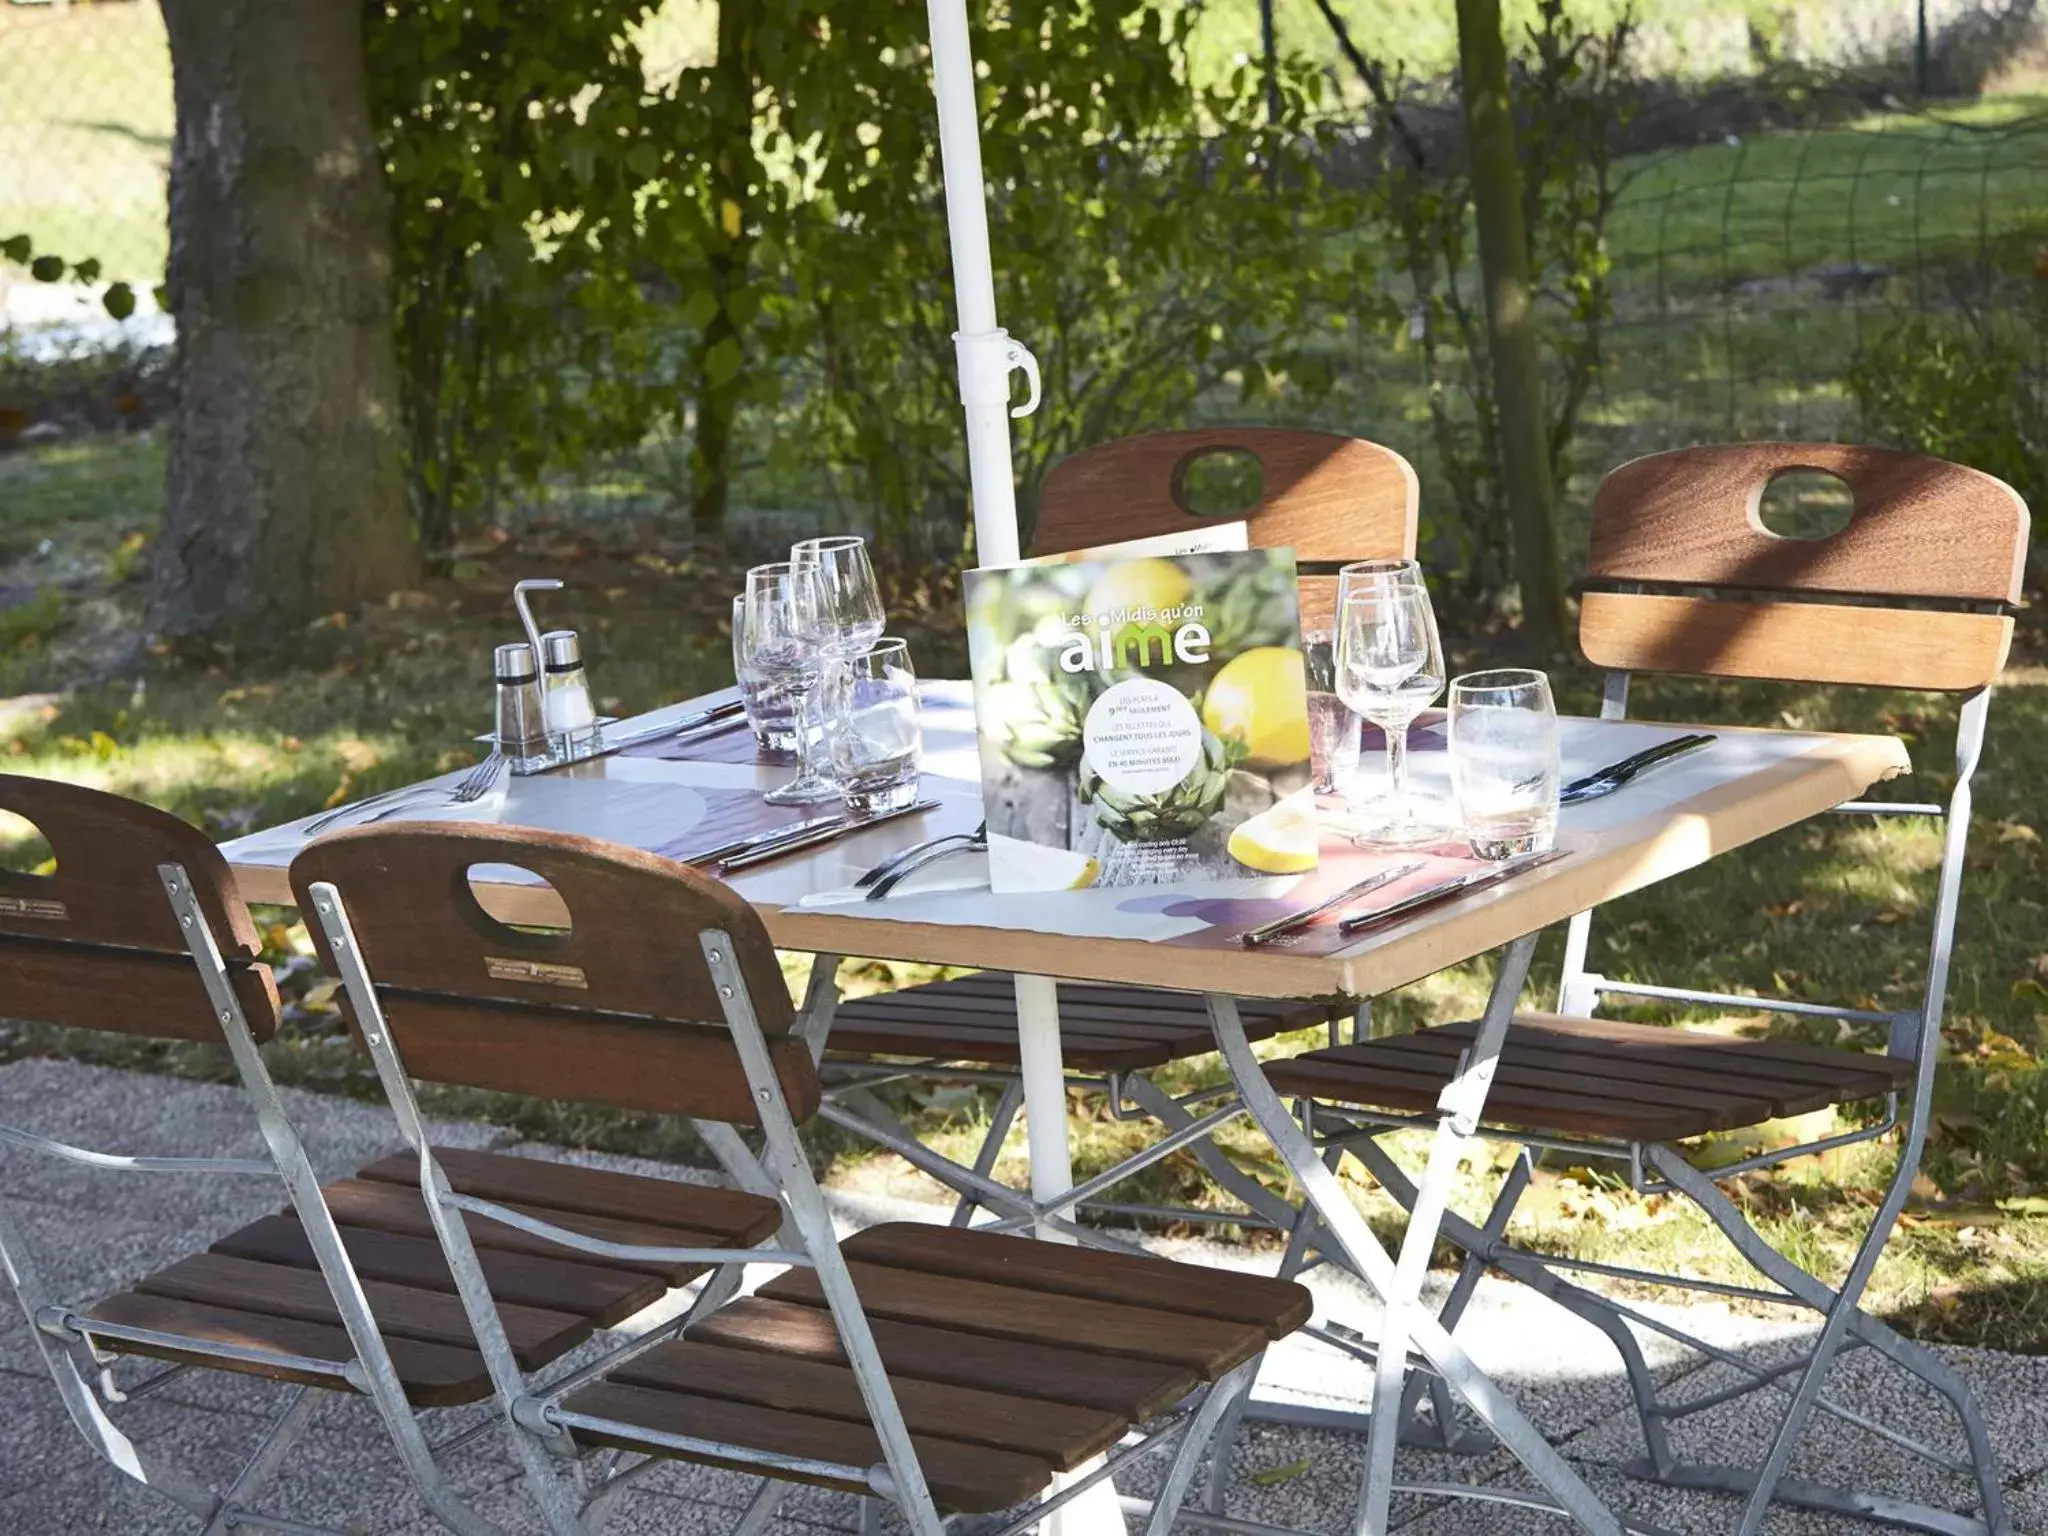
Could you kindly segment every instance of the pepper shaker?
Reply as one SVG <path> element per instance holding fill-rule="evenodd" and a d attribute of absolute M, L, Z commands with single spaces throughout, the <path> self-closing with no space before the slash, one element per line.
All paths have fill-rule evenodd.
<path fill-rule="evenodd" d="M 496 729 L 498 749 L 514 772 L 528 772 L 549 762 L 549 748 L 544 705 L 532 646 L 524 641 L 498 645 L 493 653 L 496 688 Z"/>

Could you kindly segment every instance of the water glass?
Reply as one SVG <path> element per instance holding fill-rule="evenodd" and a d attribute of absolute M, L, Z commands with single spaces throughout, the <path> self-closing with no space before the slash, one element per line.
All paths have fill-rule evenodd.
<path fill-rule="evenodd" d="M 742 656 L 747 667 L 786 691 L 793 704 L 800 769 L 795 779 L 763 796 L 770 804 L 807 805 L 838 798 L 839 790 L 823 772 L 817 740 L 821 728 L 814 707 L 828 658 L 826 643 L 832 632 L 816 569 L 786 561 L 768 563 L 749 570 L 742 600 Z"/>
<path fill-rule="evenodd" d="M 764 751 L 781 757 L 793 756 L 799 746 L 793 699 L 783 681 L 758 670 L 746 653 L 746 601 L 744 593 L 733 598 L 732 641 L 735 678 L 754 738 Z"/>
<path fill-rule="evenodd" d="M 1347 794 L 1357 774 L 1361 747 L 1360 719 L 1338 695 L 1336 677 L 1336 636 L 1328 630 L 1303 633 L 1303 652 L 1308 698 L 1313 788 L 1317 794 Z"/>
<path fill-rule="evenodd" d="M 1474 854 L 1497 860 L 1550 849 L 1554 843 L 1559 799 L 1559 729 L 1547 675 L 1536 670 L 1506 669 L 1464 674 L 1451 683 L 1449 714 L 1450 765 L 1456 800 Z"/>
<path fill-rule="evenodd" d="M 918 800 L 921 741 L 916 680 L 905 640 L 879 637 L 864 654 L 834 662 L 825 683 L 824 735 L 830 768 L 853 816 L 862 818 L 904 809 Z"/>
<path fill-rule="evenodd" d="M 1435 840 L 1443 830 L 1420 821 L 1413 812 L 1408 793 L 1407 736 L 1412 720 L 1434 701 L 1444 686 L 1446 670 L 1430 597 L 1419 564 L 1412 560 L 1361 561 L 1343 567 L 1339 574 L 1336 690 L 1345 704 L 1380 727 L 1385 735 L 1390 795 L 1381 820 L 1358 831 L 1358 841 L 1395 846 L 1412 845 Z"/>

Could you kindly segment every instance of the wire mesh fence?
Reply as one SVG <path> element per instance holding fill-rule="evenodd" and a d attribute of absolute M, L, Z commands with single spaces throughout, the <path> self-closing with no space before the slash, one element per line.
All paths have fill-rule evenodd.
<path fill-rule="evenodd" d="M 1896 110 L 1817 129 L 1733 134 L 1632 154 L 1616 163 L 1621 188 L 1605 234 L 1613 304 L 1600 341 L 1604 361 L 1581 421 L 1573 499 L 1581 503 L 1599 472 L 1633 454 L 1700 440 L 1753 436 L 1843 438 L 1873 435 L 1849 384 L 1858 363 L 1909 319 L 2040 315 L 2048 260 L 2048 98 L 2009 96 L 1942 113 Z M 0 234 L 28 233 L 39 250 L 100 261 L 104 276 L 146 289 L 161 279 L 167 246 L 165 186 L 173 118 L 168 50 L 160 10 L 147 0 L 66 5 L 0 0 Z M 1357 383 L 1313 415 L 1318 424 L 1383 440 L 1407 452 L 1429 483 L 1434 467 L 1424 379 L 1401 333 L 1355 332 L 1344 361 Z M 625 495 L 638 515 L 680 502 L 682 477 L 641 473 L 689 451 L 672 443 L 635 454 L 632 474 L 580 470 L 557 478 L 533 498 L 560 516 Z M 773 474 L 767 498 L 785 506 L 804 502 L 803 488 Z M 34 291 L 20 271 L 0 274 L 0 300 Z M 1242 415 L 1238 402 L 1218 397 L 1204 413 Z M 2027 323 L 2025 343 L 2038 351 L 2041 328 Z M 1399 304 L 1399 277 L 1383 279 Z"/>
<path fill-rule="evenodd" d="M 166 184 L 174 118 L 169 53 L 161 11 L 151 0 L 116 0 L 95 4 L 26 4 L 10 0 L 0 4 L 0 238 L 25 232 L 38 248 L 77 261 L 96 257 L 106 278 L 128 280 L 145 289 L 161 281 L 167 249 Z"/>

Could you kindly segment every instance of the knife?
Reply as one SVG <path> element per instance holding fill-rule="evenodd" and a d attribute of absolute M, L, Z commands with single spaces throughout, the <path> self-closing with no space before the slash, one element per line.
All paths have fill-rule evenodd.
<path fill-rule="evenodd" d="M 1357 898 L 1394 881 L 1405 877 L 1424 867 L 1424 861 L 1412 861 L 1369 876 L 1309 907 L 1285 915 L 1242 933 L 1239 940 L 1245 947 L 1256 947 L 1303 926 L 1319 917 L 1348 904 Z"/>
<path fill-rule="evenodd" d="M 859 820 L 843 818 L 834 824 L 759 844 L 737 855 L 718 861 L 716 873 L 724 875 L 743 870 L 793 852 L 805 850 L 901 817 L 924 812 L 937 807 L 937 800 L 922 800 L 906 807 Z"/>
<path fill-rule="evenodd" d="M 605 743 L 607 750 L 616 750 L 683 733 L 716 723 L 728 723 L 744 712 L 744 702 L 735 699 L 613 739 L 608 736 Z"/>
<path fill-rule="evenodd" d="M 1567 783 L 1560 789 L 1559 800 L 1560 805 L 1580 804 L 1610 794 L 1650 767 L 1707 746 L 1717 739 L 1712 733 L 1690 733 L 1659 744 Z"/>
<path fill-rule="evenodd" d="M 1348 936 L 1421 908 L 1485 887 L 1524 871 L 1563 857 L 1569 850 L 1554 849 L 1519 856 L 1481 870 L 1471 871 L 1407 897 L 1380 911 L 1344 919 L 1339 923 L 1339 933 Z"/>
<path fill-rule="evenodd" d="M 845 812 L 832 812 L 744 836 L 690 856 L 685 862 L 695 865 L 714 864 L 784 838 L 841 824 L 847 820 Z"/>

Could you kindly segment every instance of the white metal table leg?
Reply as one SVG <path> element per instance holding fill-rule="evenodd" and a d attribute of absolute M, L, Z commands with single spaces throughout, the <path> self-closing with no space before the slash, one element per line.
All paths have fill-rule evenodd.
<path fill-rule="evenodd" d="M 1320 1215 L 1328 1238 L 1340 1248 L 1349 1266 L 1383 1301 L 1397 1293 L 1395 1263 L 1352 1203 L 1332 1170 L 1325 1166 L 1311 1138 L 1287 1111 L 1286 1104 L 1267 1080 L 1245 1034 L 1234 998 L 1211 993 L 1206 1000 L 1218 1046 L 1249 1109 Z M 1623 1536 L 1624 1525 L 1560 1453 L 1550 1446 L 1517 1406 L 1476 1364 L 1435 1317 L 1422 1310 L 1408 1320 L 1414 1343 L 1456 1393 L 1574 1519 L 1595 1536 Z M 1363 1536 L 1384 1536 L 1384 1519 L 1378 1527 L 1363 1526 Z"/>
<path fill-rule="evenodd" d="M 1400 1433 L 1410 1330 L 1422 1306 L 1421 1293 L 1459 1163 L 1470 1145 L 1533 954 L 1535 934 L 1516 941 L 1505 952 L 1479 1030 L 1438 1100 L 1439 1118 L 1424 1173 L 1403 1238 L 1395 1270 L 1393 1292 L 1383 1297 L 1385 1309 L 1375 1380 L 1366 1484 L 1362 1494 L 1365 1529 L 1382 1530 L 1388 1519 L 1394 1457 Z"/>
<path fill-rule="evenodd" d="M 1074 1186 L 1067 1129 L 1066 1086 L 1056 984 L 1052 978 L 1019 974 L 1014 977 L 1019 1038 L 1020 1069 L 1026 1118 L 1031 1193 L 1041 1205 L 1057 1200 Z M 1045 1536 L 1124 1536 L 1127 1526 L 1112 1478 L 1104 1478 L 1045 1520 Z M 1057 1493 L 1062 1485 L 1087 1475 L 1099 1463 L 1090 1461 L 1054 1483 L 1049 1492 Z M 1041 1221 L 1036 1232 L 1042 1240 L 1072 1242 L 1072 1238 Z"/>

